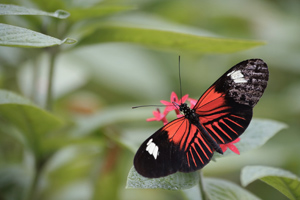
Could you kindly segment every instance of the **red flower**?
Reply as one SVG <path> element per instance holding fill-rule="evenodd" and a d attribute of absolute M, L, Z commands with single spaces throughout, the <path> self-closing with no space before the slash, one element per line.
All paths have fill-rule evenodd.
<path fill-rule="evenodd" d="M 175 92 L 173 92 L 171 93 L 170 102 L 163 100 L 159 101 L 163 104 L 167 106 L 166 107 L 164 111 L 164 114 L 167 115 L 170 111 L 175 110 L 177 117 L 181 117 L 180 110 L 179 112 L 178 106 L 175 106 L 176 104 L 179 105 L 183 103 L 188 99 L 188 95 L 184 95 L 179 101 L 178 98 Z"/>
<path fill-rule="evenodd" d="M 157 111 L 153 111 L 154 118 L 149 118 L 145 120 L 148 121 L 161 121 L 165 124 L 164 125 L 168 123 L 167 118 L 166 120 L 166 116 L 165 114 L 160 112 L 160 111 L 157 107 Z"/>
<path fill-rule="evenodd" d="M 220 146 L 223 152 L 225 152 L 227 149 L 228 148 L 235 153 L 239 155 L 240 155 L 240 153 L 236 146 L 233 144 L 239 142 L 240 140 L 240 138 L 237 138 L 237 139 L 229 143 L 225 144 L 220 144 Z"/>

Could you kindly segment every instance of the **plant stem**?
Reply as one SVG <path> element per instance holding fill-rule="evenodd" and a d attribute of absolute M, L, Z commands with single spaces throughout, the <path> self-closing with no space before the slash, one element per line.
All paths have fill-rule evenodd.
<path fill-rule="evenodd" d="M 35 159 L 34 168 L 34 172 L 31 183 L 30 184 L 28 191 L 26 194 L 25 198 L 22 199 L 29 200 L 36 200 L 37 198 L 37 190 L 39 179 L 41 174 L 41 170 L 42 168 L 38 166 Z"/>
<path fill-rule="evenodd" d="M 39 80 L 40 82 L 39 77 L 39 76 L 41 72 L 38 59 L 37 57 L 33 59 L 33 67 L 32 71 L 33 75 L 32 80 L 32 88 L 30 92 L 29 96 L 32 101 L 36 103 L 40 103 L 38 101 L 38 93 L 37 95 Z"/>
<path fill-rule="evenodd" d="M 199 183 L 198 184 L 201 195 L 201 199 L 203 200 L 207 200 L 207 197 L 204 189 L 203 182 L 203 174 L 201 170 L 199 170 Z"/>
<path fill-rule="evenodd" d="M 53 47 L 49 49 L 50 55 L 49 73 L 48 78 L 48 86 L 47 90 L 46 105 L 46 109 L 50 111 L 52 110 L 53 98 L 53 80 L 54 76 L 55 62 L 56 57 L 58 48 Z"/>

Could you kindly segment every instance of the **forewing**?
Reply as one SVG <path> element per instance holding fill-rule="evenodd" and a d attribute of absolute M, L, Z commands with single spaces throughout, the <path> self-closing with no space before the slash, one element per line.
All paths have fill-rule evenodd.
<path fill-rule="evenodd" d="M 163 177 L 178 171 L 185 172 L 191 172 L 200 169 L 209 162 L 213 154 L 213 150 L 210 144 L 206 140 L 195 125 L 191 124 L 187 118 L 181 117 L 170 122 L 157 131 L 142 144 L 136 154 L 134 160 L 134 166 L 138 173 L 146 177 L 153 178 Z"/>
<path fill-rule="evenodd" d="M 202 96 L 194 107 L 195 112 L 199 115 L 200 122 L 215 140 L 219 144 L 229 143 L 234 140 L 242 134 L 248 126 L 251 120 L 253 108 L 257 103 L 263 94 L 266 87 L 269 76 L 267 64 L 262 59 L 250 59 L 239 63 L 230 69 L 215 82 Z"/>

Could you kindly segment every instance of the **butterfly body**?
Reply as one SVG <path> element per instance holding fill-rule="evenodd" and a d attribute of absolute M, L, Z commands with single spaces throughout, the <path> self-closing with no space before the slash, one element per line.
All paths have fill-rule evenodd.
<path fill-rule="evenodd" d="M 210 161 L 215 151 L 223 153 L 219 145 L 228 143 L 233 141 L 243 133 L 250 123 L 252 116 L 253 108 L 257 103 L 262 95 L 267 85 L 269 73 L 266 63 L 260 59 L 250 59 L 237 64 L 226 72 L 203 94 L 192 109 L 188 107 L 186 103 L 182 103 L 176 107 L 185 115 L 170 122 L 161 128 L 152 135 L 141 145 L 134 158 L 134 165 L 137 172 L 146 177 L 155 178 L 169 175 L 178 171 L 183 172 L 191 172 L 202 168 Z"/>
<path fill-rule="evenodd" d="M 190 109 L 190 107 L 188 107 L 186 103 L 181 103 L 183 104 L 179 105 L 179 110 L 183 112 L 184 113 L 184 117 L 189 120 L 190 123 L 196 126 L 205 137 L 206 139 L 215 150 L 221 154 L 223 154 L 223 152 L 219 145 L 213 139 L 207 132 L 203 127 L 200 122 L 199 119 L 200 116 L 197 114 L 196 114 L 194 109 Z"/>

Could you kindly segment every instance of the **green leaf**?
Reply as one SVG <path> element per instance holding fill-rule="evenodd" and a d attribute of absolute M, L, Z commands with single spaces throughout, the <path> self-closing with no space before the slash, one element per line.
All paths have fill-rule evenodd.
<path fill-rule="evenodd" d="M 109 108 L 104 109 L 94 114 L 89 116 L 79 117 L 75 120 L 76 126 L 76 127 L 72 132 L 73 135 L 87 134 L 101 127 L 106 126 L 113 123 L 137 120 L 149 117 L 149 111 L 144 110 L 140 109 L 140 110 L 137 109 L 133 111 L 130 105 L 124 105 L 122 106 L 116 106 Z"/>
<path fill-rule="evenodd" d="M 63 19 L 68 18 L 70 14 L 66 11 L 62 10 L 58 10 L 54 12 L 47 12 L 39 10 L 28 8 L 21 6 L 6 4 L 0 4 L 0 15 L 34 15 L 49 16 L 58 18 Z"/>
<path fill-rule="evenodd" d="M 277 133 L 281 130 L 287 127 L 287 125 L 281 122 L 275 121 L 276 120 L 264 119 L 253 119 L 250 124 L 248 128 L 246 130 L 240 137 L 241 138 L 240 142 L 236 143 L 235 145 L 239 150 L 241 152 L 245 152 L 259 147 L 263 145 L 271 138 Z M 235 154 L 232 151 L 228 150 L 223 154 L 226 155 L 231 155 Z M 217 154 L 214 155 L 215 158 L 220 157 L 223 155 Z"/>
<path fill-rule="evenodd" d="M 31 179 L 32 173 L 31 175 L 31 170 L 21 165 L 11 164 L 4 164 L 0 166 L 0 186 L 1 194 L 2 198 L 7 199 L 23 199 L 26 194 L 26 189 L 28 189 L 28 185 L 30 185 Z"/>
<path fill-rule="evenodd" d="M 28 29 L 10 25 L 0 23 L 0 45 L 5 46 L 29 47 L 39 48 L 52 46 L 64 44 L 72 44 L 76 42 L 76 40 L 69 38 L 62 40 L 46 35 Z"/>
<path fill-rule="evenodd" d="M 261 146 L 263 145 L 271 138 L 277 133 L 281 130 L 287 128 L 287 124 L 273 120 L 267 119 L 253 119 L 246 131 L 246 133 L 241 136 L 241 142 L 238 143 L 237 146 L 241 151 L 241 152 L 246 151 L 248 151 Z"/>
<path fill-rule="evenodd" d="M 165 177 L 159 178 L 152 178 L 152 179 L 144 177 L 138 174 L 138 172 L 132 167 L 129 172 L 127 179 L 126 189 L 127 188 L 131 188 L 152 189 L 157 189 L 157 188 L 169 190 L 179 190 L 188 189 L 196 185 L 199 181 L 199 172 L 185 173 L 178 172 L 174 174 Z"/>
<path fill-rule="evenodd" d="M 132 10 L 136 8 L 133 6 L 124 6 L 118 5 L 120 6 L 110 5 L 100 5 L 102 6 L 97 6 L 85 8 L 74 8 L 69 10 L 70 14 L 71 12 L 70 20 L 75 21 L 87 19 L 92 18 L 108 16 L 113 14 L 129 10 Z"/>
<path fill-rule="evenodd" d="M 137 27 L 122 26 L 108 25 L 103 25 L 103 26 L 96 28 L 87 29 L 85 33 L 87 37 L 83 37 L 79 44 L 93 44 L 103 42 L 129 42 L 144 45 L 156 49 L 160 49 L 170 51 L 183 52 L 206 53 L 231 53 L 252 48 L 264 44 L 264 42 L 256 41 L 243 40 L 220 38 L 206 37 L 178 32 L 154 29 L 141 28 Z"/>
<path fill-rule="evenodd" d="M 45 10 L 51 10 L 64 9 L 66 10 L 68 6 L 66 5 L 67 3 L 66 1 L 56 0 L 46 1 L 34 0 L 29 1 L 36 6 L 38 8 Z"/>
<path fill-rule="evenodd" d="M 204 184 L 204 188 L 209 199 L 214 200 L 258 200 L 259 198 L 237 185 L 231 182 L 219 179 L 211 178 L 205 178 L 203 182 Z"/>
<path fill-rule="evenodd" d="M 243 186 L 246 186 L 252 182 L 258 179 L 268 184 L 276 189 L 286 196 L 290 199 L 295 200 L 299 200 L 300 198 L 300 178 L 288 171 L 276 168 L 263 166 L 247 166 L 242 169 L 241 176 L 241 182 Z"/>
<path fill-rule="evenodd" d="M 39 151 L 42 145 L 43 140 L 47 141 L 43 136 L 61 127 L 63 124 L 62 120 L 58 118 L 50 113 L 35 106 L 28 100 L 8 91 L 0 90 L 0 116 L 5 120 L 9 122 L 15 126 L 26 136 L 29 146 L 33 149 Z"/>
<path fill-rule="evenodd" d="M 101 164 L 104 159 L 101 155 L 103 149 L 103 145 L 92 145 L 83 144 L 79 145 L 74 145 L 66 147 L 55 153 L 47 162 L 44 169 L 42 176 L 40 176 L 40 182 L 47 182 L 47 187 L 43 187 L 39 192 L 41 196 L 37 199 L 46 199 L 42 197 L 47 197 L 47 199 L 65 199 L 57 196 L 57 191 L 63 191 L 63 194 L 67 193 L 74 190 L 82 192 L 83 196 L 78 199 L 90 199 L 91 194 L 93 191 L 92 186 L 86 191 L 86 187 L 80 188 L 82 187 L 77 188 L 76 185 L 78 183 L 90 182 L 91 179 L 96 180 L 99 178 L 99 169 L 101 168 Z"/>

